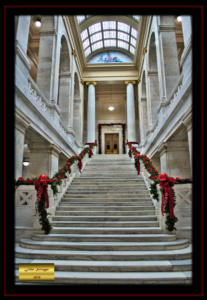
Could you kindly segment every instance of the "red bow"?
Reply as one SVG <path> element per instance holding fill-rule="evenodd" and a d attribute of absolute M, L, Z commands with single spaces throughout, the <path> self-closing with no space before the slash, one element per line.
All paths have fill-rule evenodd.
<path fill-rule="evenodd" d="M 46 208 L 49 208 L 49 202 L 47 189 L 48 187 L 47 181 L 48 183 L 48 179 L 46 175 L 42 174 L 42 176 L 41 174 L 36 182 L 35 180 L 35 188 L 37 191 L 37 201 L 40 202 L 42 195 L 43 192 L 44 194 L 46 204 Z"/>

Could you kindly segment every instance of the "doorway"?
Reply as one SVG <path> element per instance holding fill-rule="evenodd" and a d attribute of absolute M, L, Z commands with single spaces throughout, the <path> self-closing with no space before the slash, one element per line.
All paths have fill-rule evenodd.
<path fill-rule="evenodd" d="M 119 134 L 105 134 L 105 154 L 119 154 Z"/>

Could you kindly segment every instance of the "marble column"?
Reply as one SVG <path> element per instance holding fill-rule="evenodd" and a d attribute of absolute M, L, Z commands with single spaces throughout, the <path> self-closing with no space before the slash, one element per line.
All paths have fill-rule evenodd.
<path fill-rule="evenodd" d="M 191 16 L 181 16 L 182 20 L 182 27 L 184 43 L 184 49 L 181 58 L 181 63 L 183 71 L 182 71 L 184 78 L 183 77 L 183 82 L 188 81 L 186 82 L 192 81 L 192 42 L 191 44 L 192 36 L 192 31 Z"/>
<path fill-rule="evenodd" d="M 44 94 L 48 100 L 54 100 L 53 94 L 54 76 L 55 61 L 55 57 L 56 51 L 55 52 L 56 45 L 56 41 L 57 37 L 55 19 L 53 16 L 44 16 L 41 18 L 42 26 L 41 24 L 40 35 L 39 54 L 38 63 L 37 80 L 37 84 L 40 89 Z"/>
<path fill-rule="evenodd" d="M 18 18 L 16 17 L 15 27 L 16 29 L 16 35 L 15 48 L 16 52 L 15 61 L 15 83 L 25 94 L 25 90 L 28 88 L 28 84 L 27 80 L 29 75 L 30 67 L 30 62 L 27 56 L 27 49 L 28 41 L 30 26 L 30 21 L 31 17 L 29 16 L 19 16 Z"/>
<path fill-rule="evenodd" d="M 134 95 L 134 88 L 133 84 L 137 83 L 135 82 L 137 81 L 125 81 L 125 83 L 127 86 L 127 123 L 128 137 L 128 141 L 131 142 L 136 142 L 136 131 L 135 114 Z"/>
<path fill-rule="evenodd" d="M 88 99 L 87 116 L 87 143 L 90 143 L 95 142 L 95 88 L 96 82 L 86 82 L 86 84 L 88 87 Z"/>
<path fill-rule="evenodd" d="M 148 96 L 150 106 L 151 118 L 150 117 L 151 123 L 151 125 L 153 128 L 156 123 L 158 114 L 158 110 L 160 103 L 159 89 L 158 72 L 156 71 L 148 71 L 148 90 L 149 98 Z"/>
<path fill-rule="evenodd" d="M 27 129 L 30 123 L 28 119 L 21 114 L 16 112 L 15 117 L 15 178 L 18 179 L 18 177 L 22 177 L 23 164 L 24 148 L 24 142 L 26 129 Z"/>
<path fill-rule="evenodd" d="M 184 41 L 184 45 L 185 47 L 188 46 L 189 42 L 191 39 L 192 31 L 191 20 L 191 16 L 181 16 L 182 22 L 181 20 L 182 24 L 182 28 Z"/>
<path fill-rule="evenodd" d="M 159 33 L 160 55 L 160 60 L 162 65 L 161 68 L 163 71 L 162 77 L 163 75 L 166 79 L 162 82 L 166 85 L 165 91 L 166 89 L 166 100 L 168 99 L 173 88 L 180 75 L 179 65 L 177 51 L 176 35 L 175 32 L 176 28 L 174 22 L 174 16 L 161 16 L 160 18 Z"/>
<path fill-rule="evenodd" d="M 190 162 L 191 172 L 192 175 L 192 114 L 190 113 L 183 121 L 183 123 L 185 126 L 187 130 L 188 139 L 189 153 Z"/>

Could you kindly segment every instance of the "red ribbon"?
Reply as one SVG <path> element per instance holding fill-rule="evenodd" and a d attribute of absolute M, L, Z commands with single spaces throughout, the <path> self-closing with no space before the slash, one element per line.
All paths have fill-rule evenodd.
<path fill-rule="evenodd" d="M 89 150 L 88 157 L 91 158 L 93 154 L 92 149 L 90 147 Z"/>
<path fill-rule="evenodd" d="M 138 158 L 137 161 L 137 174 L 140 175 L 140 164 Z"/>
<path fill-rule="evenodd" d="M 170 181 L 172 185 L 173 183 L 171 177 L 169 181 L 169 176 L 168 178 L 167 174 L 164 173 L 159 176 L 160 182 L 160 187 L 162 188 L 161 193 L 162 191 L 162 199 L 161 208 L 162 216 L 164 213 L 164 205 L 168 205 L 167 204 L 169 200 L 170 218 L 173 219 L 174 217 L 174 204 L 173 193 L 172 186 L 169 185 L 169 183 Z"/>
<path fill-rule="evenodd" d="M 78 158 L 79 160 L 78 165 L 80 173 L 82 169 L 82 164 L 83 166 L 81 159 L 82 158 Z"/>
<path fill-rule="evenodd" d="M 48 183 L 47 185 L 48 180 L 46 175 L 43 174 L 39 176 L 38 181 L 35 181 L 35 188 L 37 191 L 37 201 L 40 202 L 43 192 L 44 194 L 46 204 L 46 208 L 49 208 L 49 202 L 47 189 L 48 187 Z"/>

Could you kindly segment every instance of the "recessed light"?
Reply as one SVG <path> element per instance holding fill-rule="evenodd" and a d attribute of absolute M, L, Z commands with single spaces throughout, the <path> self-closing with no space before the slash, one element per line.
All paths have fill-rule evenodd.
<path fill-rule="evenodd" d="M 181 16 L 178 16 L 177 19 L 178 22 L 181 22 L 182 20 Z"/>
<path fill-rule="evenodd" d="M 112 106 L 110 106 L 109 105 L 108 110 L 113 111 L 115 108 Z"/>
<path fill-rule="evenodd" d="M 40 19 L 36 19 L 35 22 L 34 22 L 36 27 L 41 27 L 41 20 Z"/>

